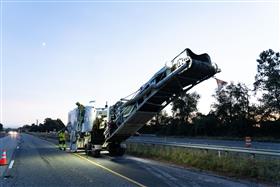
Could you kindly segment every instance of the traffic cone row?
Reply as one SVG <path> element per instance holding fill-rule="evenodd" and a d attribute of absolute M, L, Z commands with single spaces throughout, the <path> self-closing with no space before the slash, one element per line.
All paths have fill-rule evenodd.
<path fill-rule="evenodd" d="M 3 165 L 7 165 L 7 159 L 6 150 L 3 150 L 2 157 L 0 160 L 0 165 L 2 166 Z"/>

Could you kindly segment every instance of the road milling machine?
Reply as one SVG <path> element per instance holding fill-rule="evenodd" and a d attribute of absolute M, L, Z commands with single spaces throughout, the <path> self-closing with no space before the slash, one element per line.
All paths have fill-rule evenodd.
<path fill-rule="evenodd" d="M 79 148 L 84 148 L 87 154 L 90 154 L 94 156 L 99 156 L 101 150 L 107 150 L 111 156 L 122 156 L 125 152 L 126 147 L 124 141 L 134 134 L 147 122 L 183 92 L 186 92 L 201 82 L 210 78 L 220 71 L 216 64 L 211 62 L 211 60 L 208 54 L 197 55 L 187 48 L 173 59 L 170 64 L 165 66 L 152 76 L 150 80 L 140 87 L 140 89 L 126 98 L 122 99 L 111 106 L 107 106 L 107 103 L 104 108 L 97 108 L 90 106 L 84 106 L 79 103 L 76 103 L 77 107 L 73 110 L 69 112 L 67 129 L 70 135 L 70 150 L 75 151 Z"/>

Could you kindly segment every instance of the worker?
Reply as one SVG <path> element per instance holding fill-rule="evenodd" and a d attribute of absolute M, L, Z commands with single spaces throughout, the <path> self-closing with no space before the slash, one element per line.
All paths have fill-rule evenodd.
<path fill-rule="evenodd" d="M 60 150 L 64 150 L 65 152 L 66 148 L 66 142 L 65 133 L 65 129 L 61 129 L 63 130 L 59 131 L 58 135 L 59 143 L 59 148 Z"/>

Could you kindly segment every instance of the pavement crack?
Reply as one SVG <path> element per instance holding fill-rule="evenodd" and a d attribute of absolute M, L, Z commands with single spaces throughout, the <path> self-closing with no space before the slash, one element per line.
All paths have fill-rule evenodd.
<path fill-rule="evenodd" d="M 40 155 L 41 159 L 48 165 L 51 167 L 53 166 L 51 165 L 49 160 L 43 156 Z"/>

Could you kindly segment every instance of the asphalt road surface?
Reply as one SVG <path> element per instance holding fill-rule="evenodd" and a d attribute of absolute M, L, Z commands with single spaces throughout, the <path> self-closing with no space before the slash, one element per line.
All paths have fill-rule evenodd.
<path fill-rule="evenodd" d="M 18 143 L 19 145 L 19 137 L 15 135 L 10 135 L 0 138 L 0 158 L 2 158 L 3 151 L 5 150 L 6 152 L 7 162 L 9 162 L 14 156 L 15 148 L 16 150 Z M 7 169 L 8 165 L 4 166 L 0 166 L 0 176 L 3 176 L 5 170 Z"/>
<path fill-rule="evenodd" d="M 66 186 L 152 186 L 211 186 L 215 187 L 220 186 L 230 186 L 234 187 L 243 186 L 261 186 L 260 184 L 244 181 L 239 181 L 206 173 L 200 172 L 149 160 L 129 156 L 117 157 L 110 157 L 105 153 L 99 158 L 88 157 L 82 153 L 70 153 L 59 150 L 57 146 L 52 142 L 41 139 L 31 135 L 22 134 L 19 140 L 11 137 L 7 137 L 1 141 L 3 146 L 10 146 L 9 154 L 14 156 L 9 157 L 10 164 L 8 165 L 0 180 L 0 185 L 5 187 L 14 186 Z M 14 150 L 14 154 L 10 152 Z M 14 161 L 12 165 L 10 161 Z"/>

